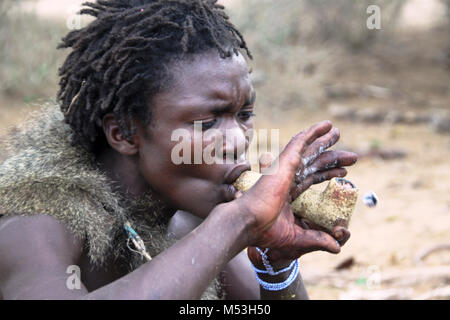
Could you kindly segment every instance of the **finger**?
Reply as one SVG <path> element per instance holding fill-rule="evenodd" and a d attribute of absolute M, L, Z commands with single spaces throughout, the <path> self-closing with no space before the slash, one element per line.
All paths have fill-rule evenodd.
<path fill-rule="evenodd" d="M 307 230 L 311 229 L 312 230 L 316 230 L 325 232 L 329 233 L 327 229 L 316 224 L 304 218 L 300 218 L 300 225 L 298 222 L 297 224 L 301 226 L 303 229 Z"/>
<path fill-rule="evenodd" d="M 336 128 L 332 128 L 329 132 L 322 136 L 316 139 L 307 149 L 304 154 L 304 165 L 306 166 L 312 163 L 319 156 L 325 151 L 332 146 L 339 140 L 340 136 L 340 131 Z"/>
<path fill-rule="evenodd" d="M 314 184 L 318 184 L 336 177 L 345 177 L 347 174 L 347 170 L 344 168 L 336 168 L 334 169 L 317 172 L 308 176 L 303 180 L 301 184 L 298 184 L 295 188 L 291 189 L 290 196 L 291 199 L 294 200 L 302 193 L 312 185 Z"/>
<path fill-rule="evenodd" d="M 325 232 L 314 230 L 302 230 L 297 226 L 298 230 L 297 237 L 295 240 L 295 245 L 301 250 L 305 253 L 316 251 L 325 251 L 336 254 L 340 252 L 341 247 L 339 243 L 332 236 Z"/>
<path fill-rule="evenodd" d="M 320 122 L 310 127 L 305 133 L 305 140 L 307 145 L 309 146 L 319 138 L 323 136 L 328 133 L 332 129 L 332 125 L 331 121 L 327 120 Z"/>
<path fill-rule="evenodd" d="M 264 172 L 270 168 L 275 159 L 275 158 L 272 153 L 266 152 L 259 158 L 259 168 L 261 173 L 264 174 Z"/>
<path fill-rule="evenodd" d="M 346 228 L 342 226 L 337 226 L 333 229 L 332 233 L 333 237 L 338 241 L 341 246 L 342 246 L 347 242 L 350 237 L 350 231 Z"/>
<path fill-rule="evenodd" d="M 272 166 L 277 169 L 273 171 L 273 174 L 262 176 L 257 182 L 254 187 L 250 189 L 247 193 L 249 197 L 261 197 L 261 190 L 271 190 L 270 194 L 264 200 L 278 206 L 277 210 L 281 210 L 289 196 L 291 189 L 291 184 L 294 180 L 295 173 L 301 165 L 301 155 L 308 146 L 318 138 L 324 135 L 330 131 L 332 127 L 331 121 L 324 121 L 313 126 L 309 129 L 294 136 L 277 159 Z"/>
<path fill-rule="evenodd" d="M 323 121 L 294 136 L 285 148 L 276 161 L 277 173 L 263 177 L 260 181 L 264 180 L 273 185 L 281 185 L 287 190 L 280 190 L 280 193 L 287 193 L 289 187 L 295 173 L 301 164 L 301 156 L 308 146 L 318 138 L 324 135 L 330 131 L 332 127 L 331 121 Z"/>
<path fill-rule="evenodd" d="M 332 126 L 331 122 L 327 120 L 314 125 L 307 130 L 300 133 L 293 137 L 284 150 L 280 156 L 280 162 L 282 158 L 288 158 L 293 157 L 297 158 L 304 153 L 309 146 L 319 138 L 327 134 L 331 130 Z"/>
<path fill-rule="evenodd" d="M 297 183 L 301 183 L 310 175 L 315 173 L 319 171 L 324 171 L 329 169 L 342 167 L 346 166 L 350 166 L 356 163 L 358 155 L 352 152 L 342 151 L 326 151 L 318 156 L 316 160 L 302 171 L 301 173 L 297 175 L 295 180 Z"/>

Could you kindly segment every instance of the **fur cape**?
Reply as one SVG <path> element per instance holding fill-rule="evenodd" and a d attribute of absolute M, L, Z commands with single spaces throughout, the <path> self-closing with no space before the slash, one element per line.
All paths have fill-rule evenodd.
<path fill-rule="evenodd" d="M 98 169 L 93 155 L 78 146 L 72 144 L 72 130 L 64 121 L 63 115 L 57 105 L 47 105 L 10 133 L 3 141 L 3 148 L 7 155 L 6 159 L 0 164 L 0 216 L 45 214 L 56 218 L 64 223 L 75 236 L 83 240 L 92 265 L 99 268 L 104 267 L 105 262 L 112 259 L 130 272 L 145 262 L 141 256 L 129 250 L 127 246 L 127 236 L 122 226 L 128 220 L 144 242 L 150 255 L 155 256 L 170 246 L 174 241 L 167 236 L 168 216 L 165 212 L 165 205 L 151 198 L 151 194 L 145 195 L 137 199 L 122 197 L 113 190 L 114 182 Z M 202 298 L 216 298 L 218 282 L 216 280 L 208 289 Z"/>

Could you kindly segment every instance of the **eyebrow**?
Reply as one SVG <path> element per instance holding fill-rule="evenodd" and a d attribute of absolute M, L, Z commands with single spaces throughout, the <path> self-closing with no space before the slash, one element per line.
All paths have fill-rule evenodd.
<path fill-rule="evenodd" d="M 210 111 L 211 112 L 215 114 L 225 113 L 230 111 L 232 109 L 232 105 L 227 104 L 229 105 L 219 106 L 221 105 L 215 106 L 213 106 Z M 246 101 L 243 106 L 243 107 L 247 107 L 252 105 L 255 103 L 256 97 L 256 93 L 257 92 L 253 91 L 250 97 Z"/>

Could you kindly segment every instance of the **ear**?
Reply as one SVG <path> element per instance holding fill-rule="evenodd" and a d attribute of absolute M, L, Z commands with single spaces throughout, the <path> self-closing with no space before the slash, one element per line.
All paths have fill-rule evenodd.
<path fill-rule="evenodd" d="M 132 141 L 127 140 L 121 131 L 119 126 L 113 114 L 109 113 L 104 116 L 102 123 L 104 133 L 109 145 L 115 150 L 121 154 L 131 156 L 137 154 L 139 149 L 138 137 L 132 137 Z"/>

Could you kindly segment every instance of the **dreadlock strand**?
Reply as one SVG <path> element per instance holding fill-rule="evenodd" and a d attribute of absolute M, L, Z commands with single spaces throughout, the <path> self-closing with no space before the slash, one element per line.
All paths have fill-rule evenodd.
<path fill-rule="evenodd" d="M 103 111 L 109 110 L 108 109 L 115 96 L 116 91 L 111 91 L 106 98 L 106 99 L 103 100 L 100 106 L 100 110 Z"/>
<path fill-rule="evenodd" d="M 117 91 L 116 95 L 120 97 L 124 96 L 128 93 L 125 93 L 130 90 L 131 87 L 135 84 L 137 80 L 141 78 L 142 76 L 141 74 L 137 74 L 129 81 L 122 85 L 118 91 Z M 132 92 L 131 90 L 130 92 Z"/>
<path fill-rule="evenodd" d="M 122 81 L 122 75 L 127 71 L 129 66 L 133 64 L 135 62 L 132 60 L 126 60 L 118 71 L 114 80 L 112 81 L 114 85 L 119 86 Z"/>
<path fill-rule="evenodd" d="M 81 5 L 88 7 L 92 10 L 96 11 L 97 13 L 97 15 L 101 13 L 106 12 L 108 9 L 108 5 L 106 4 L 100 4 L 97 0 L 97 3 L 91 2 L 85 2 Z"/>

